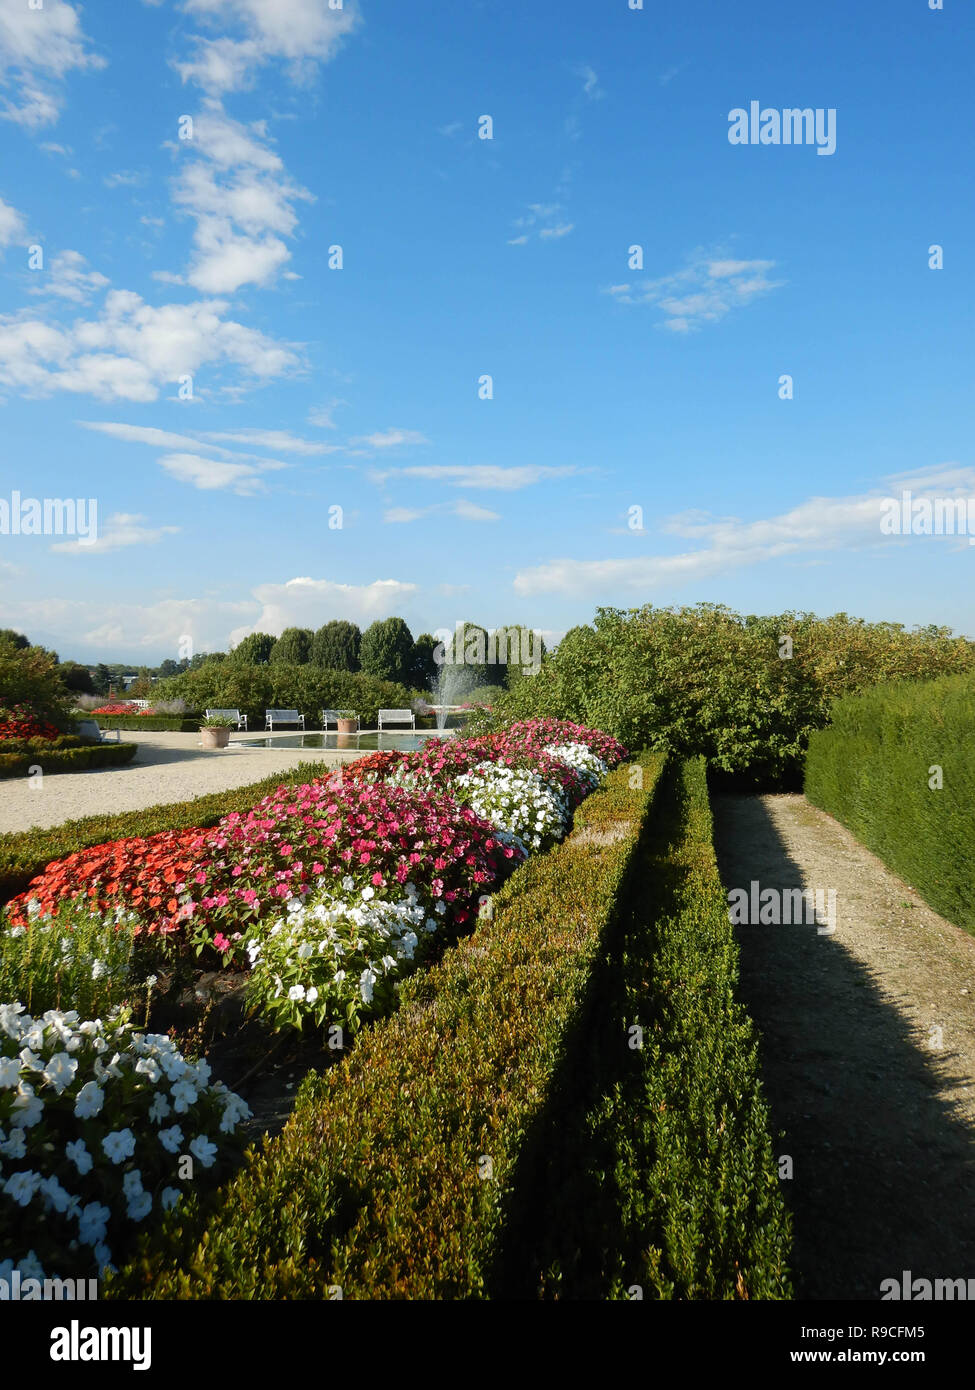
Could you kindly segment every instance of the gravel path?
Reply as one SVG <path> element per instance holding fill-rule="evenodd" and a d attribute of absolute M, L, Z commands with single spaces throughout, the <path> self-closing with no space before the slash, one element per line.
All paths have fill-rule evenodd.
<path fill-rule="evenodd" d="M 975 939 L 939 916 L 838 823 L 797 795 L 715 797 L 716 848 L 725 886 L 836 889 L 837 932 L 822 936 L 814 925 L 738 927 L 742 951 L 742 997 L 764 1035 L 763 1068 L 777 1130 L 776 1153 L 792 1157 L 795 1176 L 782 1184 L 794 1214 L 796 1294 L 805 1298 L 878 1299 L 885 1278 L 975 1279 Z"/>
<path fill-rule="evenodd" d="M 50 827 L 70 819 L 142 809 L 153 805 L 183 802 L 205 794 L 238 787 L 287 770 L 302 762 L 320 762 L 329 767 L 359 754 L 313 749 L 269 749 L 243 745 L 222 750 L 202 750 L 197 733 L 125 732 L 122 740 L 140 745 L 134 761 L 127 766 L 45 776 L 41 787 L 34 790 L 26 777 L 0 780 L 0 833 L 18 832 L 33 826 Z"/>

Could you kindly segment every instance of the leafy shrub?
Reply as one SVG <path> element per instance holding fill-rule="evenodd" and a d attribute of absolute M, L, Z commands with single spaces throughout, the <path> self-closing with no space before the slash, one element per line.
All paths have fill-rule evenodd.
<path fill-rule="evenodd" d="M 0 703 L 5 711 L 18 710 L 38 725 L 64 729 L 70 727 L 68 694 L 60 679 L 56 655 L 41 648 L 20 646 L 9 637 L 0 636 Z"/>
<path fill-rule="evenodd" d="M 923 679 L 975 669 L 975 645 L 938 627 L 907 632 L 897 623 L 868 624 L 840 614 L 823 621 L 810 614 L 787 613 L 772 617 L 743 617 L 722 606 L 702 604 L 690 609 L 599 609 L 593 626 L 573 628 L 538 672 L 495 702 L 493 726 L 528 717 L 559 717 L 608 731 L 630 745 L 669 748 L 684 756 L 704 754 L 712 767 L 760 781 L 798 778 L 809 733 L 827 724 L 833 698 L 889 679 Z"/>
<path fill-rule="evenodd" d="M 51 741 L 37 740 L 22 746 L 19 751 L 0 753 L 0 779 L 28 774 L 35 766 L 48 775 L 81 772 L 97 767 L 124 765 L 133 760 L 138 750 L 137 745 L 121 743 L 109 744 L 87 744 L 66 737 Z"/>
<path fill-rule="evenodd" d="M 75 1008 L 85 1018 L 97 1018 L 126 1002 L 136 986 L 131 970 L 135 944 L 132 919 L 120 911 L 108 921 L 82 904 L 66 905 L 57 917 L 13 925 L 0 924 L 0 1000 L 20 1000 L 32 1014 L 52 1009 Z"/>
<path fill-rule="evenodd" d="M 973 811 L 975 804 L 975 676 L 964 675 L 924 682 L 890 683 L 834 703 L 831 726 L 811 735 L 805 773 L 805 791 L 808 799 L 837 818 L 887 865 L 916 888 L 932 907 L 969 932 L 975 932 L 975 894 L 972 889 Z M 937 769 L 941 769 L 943 784 L 939 789 Z"/>
<path fill-rule="evenodd" d="M 175 1205 L 184 1194 L 176 1185 L 179 1153 L 188 1151 L 205 1185 L 225 1174 L 239 1148 L 231 1136 L 241 1120 L 250 1116 L 248 1106 L 219 1082 L 211 1084 L 207 1062 L 188 1063 L 166 1035 L 142 1035 L 125 1019 L 79 1021 L 78 1013 L 49 1011 L 37 1019 L 26 1013 L 21 1002 L 0 1004 L 0 1145 L 4 1181 L 0 1189 L 0 1249 L 14 1253 L 8 1268 L 17 1260 L 39 1262 L 42 1273 L 90 1277 L 127 1252 L 141 1223 Z"/>
<path fill-rule="evenodd" d="M 313 665 L 294 665 L 276 661 L 265 666 L 247 665 L 235 659 L 221 664 L 206 665 L 171 678 L 161 684 L 160 696 L 167 699 L 182 698 L 194 711 L 209 708 L 237 708 L 247 714 L 251 729 L 263 729 L 265 712 L 269 708 L 293 708 L 304 714 L 309 726 L 319 726 L 322 708 L 349 708 L 357 711 L 364 727 L 375 725 L 379 707 L 408 707 L 412 696 L 406 688 L 366 674 L 321 669 Z"/>

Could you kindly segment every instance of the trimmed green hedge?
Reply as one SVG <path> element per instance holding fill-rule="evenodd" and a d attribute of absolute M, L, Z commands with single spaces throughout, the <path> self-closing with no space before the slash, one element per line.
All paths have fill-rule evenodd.
<path fill-rule="evenodd" d="M 629 910 L 610 934 L 586 1011 L 569 1041 L 547 1113 L 526 1148 L 507 1237 L 493 1280 L 495 1296 L 588 1299 L 788 1299 L 790 1223 L 780 1192 L 761 1080 L 756 1029 L 736 997 L 739 956 L 714 855 L 704 758 L 670 765 L 657 794 L 653 821 L 640 846 Z"/>
<path fill-rule="evenodd" d="M 195 714 L 178 716 L 101 715 L 93 713 L 75 713 L 75 719 L 91 719 L 96 721 L 101 729 L 110 730 L 118 729 L 129 730 L 183 732 L 198 732 L 204 716 Z"/>
<path fill-rule="evenodd" d="M 52 828 L 34 828 L 16 834 L 0 835 L 0 902 L 5 902 L 27 888 L 31 880 L 44 871 L 48 864 L 94 845 L 126 837 L 147 836 L 164 831 L 210 827 L 232 811 L 245 812 L 281 785 L 302 783 L 323 775 L 324 763 L 305 763 L 242 787 L 214 793 L 183 803 L 159 805 L 141 810 L 112 815 L 103 815 L 68 821 Z M 121 745 L 135 749 L 137 745 Z"/>
<path fill-rule="evenodd" d="M 524 864 L 494 900 L 494 915 L 435 965 L 404 982 L 398 1012 L 362 1034 L 349 1058 L 323 1075 L 307 1078 L 287 1127 L 224 1189 L 215 1212 L 206 1212 L 191 1196 L 129 1267 L 107 1283 L 107 1296 L 162 1298 L 323 1298 L 339 1287 L 346 1298 L 465 1299 L 486 1295 L 510 1206 L 510 1194 L 526 1132 L 538 1117 L 561 1056 L 565 1035 L 579 1012 L 604 933 L 623 899 L 637 841 L 663 759 L 651 754 L 645 760 L 647 790 L 630 790 L 630 768 L 623 766 L 576 813 L 577 837 Z"/>
<path fill-rule="evenodd" d="M 805 794 L 810 801 L 842 822 L 857 838 L 918 891 L 933 908 L 969 932 L 975 933 L 975 892 L 972 887 L 972 863 L 975 846 L 975 676 L 964 675 L 923 682 L 888 684 L 835 702 L 831 726 L 811 736 L 805 770 Z M 938 767 L 942 772 L 943 788 L 935 787 Z"/>
<path fill-rule="evenodd" d="M 0 753 L 0 779 L 27 775 L 32 767 L 40 767 L 43 773 L 50 775 L 85 771 L 93 768 L 126 764 L 135 757 L 138 746 L 133 744 L 115 743 L 59 747 L 50 744 L 38 746 L 33 752 Z"/>

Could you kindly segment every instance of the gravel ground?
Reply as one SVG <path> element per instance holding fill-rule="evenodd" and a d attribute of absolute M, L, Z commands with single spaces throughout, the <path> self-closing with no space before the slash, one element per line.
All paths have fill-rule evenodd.
<path fill-rule="evenodd" d="M 879 1299 L 881 1281 L 911 1270 L 913 1279 L 975 1279 L 975 939 L 941 917 L 835 820 L 796 795 L 715 797 L 716 848 L 725 887 L 835 889 L 838 929 L 820 936 L 815 925 L 740 926 L 742 998 L 763 1033 L 763 1072 L 772 1110 L 777 1155 L 791 1155 L 795 1176 L 782 1184 L 795 1221 L 795 1273 L 799 1298 Z"/>
<path fill-rule="evenodd" d="M 34 790 L 26 777 L 0 780 L 0 834 L 14 833 L 33 826 L 50 827 L 70 819 L 142 809 L 153 805 L 178 803 L 213 792 L 239 787 L 293 767 L 302 762 L 320 761 L 328 767 L 359 755 L 310 748 L 290 750 L 249 747 L 245 744 L 223 750 L 202 750 L 197 733 L 124 732 L 122 741 L 139 744 L 134 761 L 126 766 L 46 776 L 41 787 Z"/>

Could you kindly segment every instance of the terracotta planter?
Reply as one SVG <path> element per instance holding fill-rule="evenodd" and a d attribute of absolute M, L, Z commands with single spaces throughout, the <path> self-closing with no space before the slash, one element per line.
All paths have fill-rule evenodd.
<path fill-rule="evenodd" d="M 341 749 L 354 749 L 357 745 L 357 740 L 353 735 L 340 733 L 336 735 L 336 748 Z"/>
<path fill-rule="evenodd" d="M 221 749 L 228 747 L 231 731 L 229 727 L 201 727 L 200 731 L 202 747 L 206 749 Z"/>
<path fill-rule="evenodd" d="M 357 730 L 358 719 L 351 719 L 340 719 L 337 720 L 337 728 L 339 734 L 354 734 Z"/>

